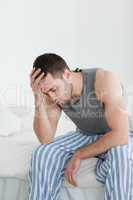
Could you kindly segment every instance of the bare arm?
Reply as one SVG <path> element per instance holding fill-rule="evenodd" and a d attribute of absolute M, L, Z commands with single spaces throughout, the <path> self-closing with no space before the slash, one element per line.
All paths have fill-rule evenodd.
<path fill-rule="evenodd" d="M 125 108 L 123 99 L 122 94 L 122 92 L 119 79 L 118 78 L 114 73 L 107 71 L 104 74 L 103 80 L 101 86 L 101 90 L 102 92 L 100 94 L 102 102 L 105 104 L 105 116 L 109 126 L 112 130 L 108 132 L 102 136 L 95 142 L 84 147 L 80 149 L 76 152 L 78 156 L 82 159 L 95 156 L 101 153 L 105 152 L 112 147 L 118 146 L 119 145 L 123 145 L 128 143 L 128 136 L 129 132 L 128 121 L 128 114 Z"/>
<path fill-rule="evenodd" d="M 52 142 L 53 139 L 55 135 L 56 130 L 61 113 L 61 109 L 55 104 L 51 103 L 47 100 L 47 97 L 43 97 L 45 98 L 44 104 L 43 102 L 40 106 L 36 106 L 35 104 L 35 111 L 33 124 L 34 130 L 37 136 L 41 143 L 47 143 Z"/>
<path fill-rule="evenodd" d="M 39 70 L 35 71 L 35 69 L 33 69 L 30 75 L 31 81 L 31 87 L 33 91 L 35 103 L 35 110 L 33 124 L 33 128 L 39 140 L 42 144 L 52 142 L 53 139 L 55 134 L 59 118 L 60 118 L 61 112 L 61 108 L 56 105 L 55 103 L 51 102 L 50 98 L 48 98 L 45 94 L 44 96 L 40 90 L 39 85 L 40 80 L 42 79 L 44 74 L 42 73 L 36 78 L 39 73 L 40 73 Z"/>

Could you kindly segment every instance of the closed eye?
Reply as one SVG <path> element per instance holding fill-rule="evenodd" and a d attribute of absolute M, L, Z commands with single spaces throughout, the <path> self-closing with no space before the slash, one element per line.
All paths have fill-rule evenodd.
<path fill-rule="evenodd" d="M 50 89 L 46 92 L 42 92 L 46 95 L 48 95 L 49 90 L 50 91 L 55 92 L 56 90 L 56 88 L 52 88 Z"/>
<path fill-rule="evenodd" d="M 56 88 L 52 88 L 51 91 L 55 92 L 56 90 Z"/>

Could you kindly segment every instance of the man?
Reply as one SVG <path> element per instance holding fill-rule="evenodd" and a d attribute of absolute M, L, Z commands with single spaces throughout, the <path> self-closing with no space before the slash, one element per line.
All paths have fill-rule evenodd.
<path fill-rule="evenodd" d="M 29 200 L 55 200 L 59 198 L 59 192 L 64 175 L 72 185 L 77 186 L 75 179 L 75 175 L 79 168 L 81 160 L 93 157 L 98 157 L 96 168 L 96 174 L 97 180 L 105 184 L 105 200 L 131 200 L 131 190 L 133 186 L 131 183 L 132 172 L 131 149 L 131 137 L 132 135 L 129 129 L 128 116 L 125 106 L 120 79 L 114 72 L 100 68 L 91 68 L 72 71 L 61 56 L 54 54 L 50 54 L 46 53 L 36 58 L 33 65 L 33 69 L 30 75 L 31 86 L 35 99 L 35 113 L 33 125 L 36 134 L 41 144 L 34 152 L 32 156 L 29 172 Z M 76 125 L 76 130 L 54 139 L 55 134 L 58 122 L 62 111 L 64 111 Z"/>

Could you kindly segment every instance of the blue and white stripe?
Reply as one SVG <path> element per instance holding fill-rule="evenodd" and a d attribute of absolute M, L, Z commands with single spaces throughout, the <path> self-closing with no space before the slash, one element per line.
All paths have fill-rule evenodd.
<path fill-rule="evenodd" d="M 46 144 L 41 144 L 32 154 L 29 170 L 28 178 L 29 192 L 29 200 L 59 200 L 60 189 L 64 176 L 64 169 L 66 164 L 72 156 L 75 151 L 80 148 L 95 141 L 103 135 L 96 135 L 88 133 L 87 134 L 83 134 L 77 131 L 71 131 L 64 135 L 56 137 L 52 143 Z M 98 160 L 96 166 L 96 179 L 101 182 L 105 184 L 105 191 L 104 200 L 133 200 L 133 139 L 133 133 L 131 133 L 129 137 L 129 145 L 123 145 L 111 148 L 108 151 L 97 156 Z"/>

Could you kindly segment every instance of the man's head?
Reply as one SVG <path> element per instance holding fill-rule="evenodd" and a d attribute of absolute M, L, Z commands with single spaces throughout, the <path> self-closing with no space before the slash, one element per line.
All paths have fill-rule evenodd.
<path fill-rule="evenodd" d="M 73 87 L 71 81 L 71 72 L 67 64 L 64 59 L 60 56 L 56 54 L 51 53 L 47 53 L 41 55 L 36 58 L 33 64 L 33 67 L 37 68 L 36 69 L 40 68 L 41 70 L 41 71 L 37 77 L 36 75 L 36 79 L 43 71 L 45 73 L 44 77 L 42 79 L 39 84 L 40 86 L 41 91 L 46 95 L 47 95 L 55 102 L 61 105 L 67 102 L 71 99 L 72 91 Z"/>

